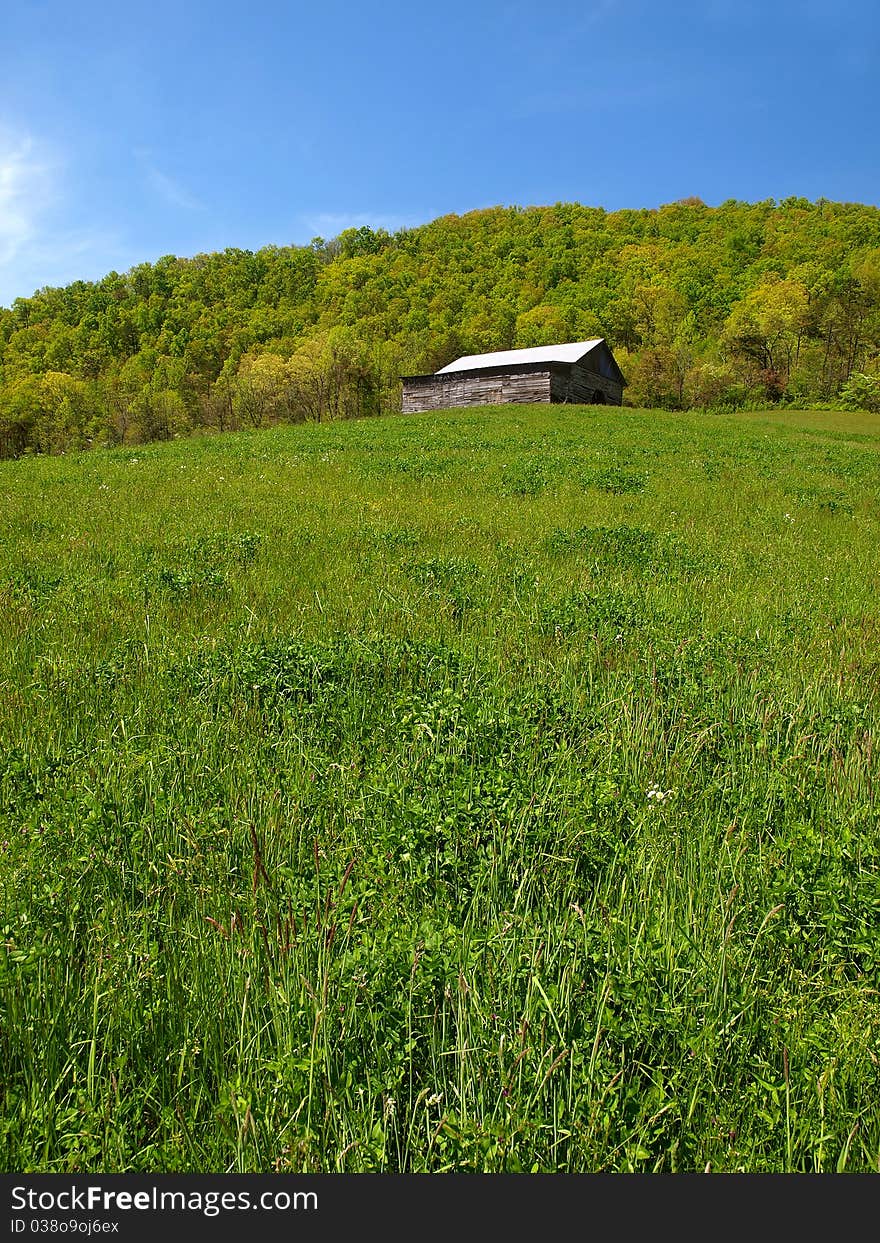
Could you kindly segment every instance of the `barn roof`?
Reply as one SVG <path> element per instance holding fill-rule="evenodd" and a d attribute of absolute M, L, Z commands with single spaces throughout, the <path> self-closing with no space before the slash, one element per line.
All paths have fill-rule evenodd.
<path fill-rule="evenodd" d="M 575 363 L 603 342 L 602 337 L 585 341 L 503 351 L 460 357 L 435 373 L 439 375 L 453 372 L 474 370 L 509 365 L 549 363 Z"/>

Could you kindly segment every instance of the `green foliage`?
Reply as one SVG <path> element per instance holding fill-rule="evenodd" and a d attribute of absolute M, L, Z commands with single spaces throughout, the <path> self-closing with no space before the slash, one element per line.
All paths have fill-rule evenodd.
<path fill-rule="evenodd" d="M 648 530 L 622 525 L 614 528 L 583 527 L 572 530 L 560 529 L 553 532 L 548 541 L 549 549 L 558 555 L 577 554 L 598 570 L 623 569 L 636 572 L 653 571 L 663 572 L 676 566 L 688 557 L 680 539 Z"/>
<path fill-rule="evenodd" d="M 801 405 L 831 401 L 844 390 L 844 408 L 876 408 L 873 376 L 880 347 L 880 213 L 875 207 L 789 199 L 751 204 L 730 201 L 714 209 L 689 200 L 652 210 L 608 212 L 571 203 L 524 209 L 498 207 L 440 219 L 393 235 L 363 227 L 302 247 L 268 247 L 255 253 L 237 249 L 186 259 L 170 256 L 100 280 L 41 290 L 0 312 L 0 457 L 172 439 L 203 428 L 220 430 L 370 416 L 400 409 L 399 375 L 433 371 L 458 355 L 598 336 L 608 338 L 628 380 L 627 399 L 632 406 L 735 408 L 794 401 Z"/>
<path fill-rule="evenodd" d="M 504 495 L 518 497 L 535 496 L 547 487 L 553 475 L 553 466 L 543 457 L 532 456 L 504 466 L 502 473 L 502 491 Z"/>
<path fill-rule="evenodd" d="M 842 387 L 840 393 L 840 404 L 844 409 L 863 410 L 880 413 L 880 376 L 854 373 Z"/>
<path fill-rule="evenodd" d="M 641 472 L 629 470 L 615 465 L 597 472 L 590 481 L 592 485 L 602 490 L 616 495 L 635 494 L 643 491 L 647 485 L 647 475 Z"/>

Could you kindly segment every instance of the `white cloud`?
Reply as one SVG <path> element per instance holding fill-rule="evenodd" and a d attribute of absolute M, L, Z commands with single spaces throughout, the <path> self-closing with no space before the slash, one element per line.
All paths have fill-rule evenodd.
<path fill-rule="evenodd" d="M 205 210 L 205 205 L 182 184 L 159 167 L 155 157 L 155 153 L 150 147 L 140 146 L 133 149 L 133 154 L 139 166 L 147 188 L 167 205 L 190 212 Z"/>
<path fill-rule="evenodd" d="M 0 275 L 5 266 L 13 262 L 38 235 L 40 220 L 54 199 L 54 172 L 50 159 L 38 150 L 33 139 L 28 134 L 16 134 L 0 127 Z"/>
<path fill-rule="evenodd" d="M 198 199 L 172 178 L 151 164 L 146 171 L 148 185 L 169 205 L 191 211 L 197 211 L 204 210 L 204 205 Z"/>
<path fill-rule="evenodd" d="M 66 163 L 49 144 L 24 130 L 0 124 L 0 306 L 8 306 L 18 297 L 27 297 L 46 285 L 60 286 L 77 279 L 97 279 L 114 266 L 122 271 L 138 259 L 123 245 L 119 235 L 88 224 L 78 226 L 66 183 Z"/>

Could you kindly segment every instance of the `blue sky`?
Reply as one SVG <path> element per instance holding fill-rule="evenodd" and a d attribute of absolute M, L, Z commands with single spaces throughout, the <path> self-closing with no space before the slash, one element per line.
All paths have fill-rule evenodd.
<path fill-rule="evenodd" d="M 393 229 L 484 206 L 576 201 L 608 208 L 654 206 L 696 193 L 709 203 L 800 196 L 880 204 L 880 6 L 874 1 L 707 0 L 683 3 L 618 0 L 409 3 L 305 3 L 156 0 L 144 7 L 87 0 L 0 0 L 0 306 L 39 287 L 98 277 L 162 255 L 305 242 L 362 223 Z"/>

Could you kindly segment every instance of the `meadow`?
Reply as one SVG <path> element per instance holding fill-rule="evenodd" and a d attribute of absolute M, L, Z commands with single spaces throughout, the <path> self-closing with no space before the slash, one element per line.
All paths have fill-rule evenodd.
<path fill-rule="evenodd" d="M 876 1171 L 880 1166 L 880 836 L 877 807 L 880 658 L 880 416 L 822 411 L 721 415 L 600 408 L 507 407 L 208 436 L 167 444 L 0 462 L 0 1164 L 6 1171 Z"/>

